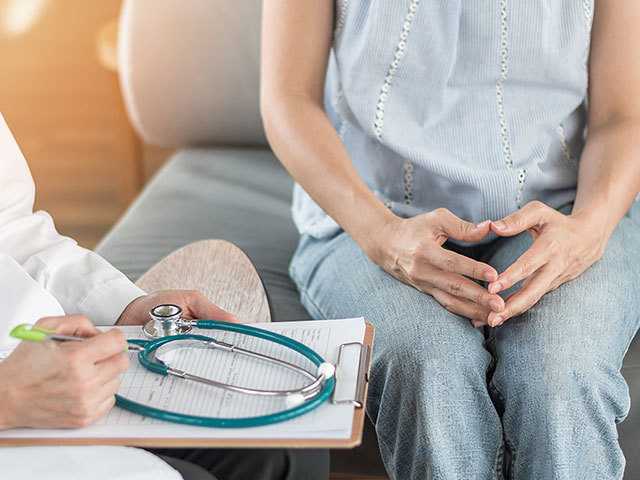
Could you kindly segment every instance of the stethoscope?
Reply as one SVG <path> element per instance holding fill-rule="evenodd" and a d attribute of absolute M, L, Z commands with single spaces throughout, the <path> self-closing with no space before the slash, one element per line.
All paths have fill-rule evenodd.
<path fill-rule="evenodd" d="M 146 370 L 165 376 L 172 376 L 182 379 L 241 394 L 265 397 L 280 397 L 285 400 L 286 410 L 259 416 L 236 418 L 205 417 L 169 411 L 136 402 L 121 395 L 116 395 L 116 405 L 126 410 L 145 416 L 171 422 L 190 425 L 223 428 L 238 428 L 262 426 L 289 420 L 309 412 L 323 404 L 332 394 L 335 387 L 335 367 L 306 345 L 288 337 L 274 332 L 245 325 L 212 320 L 188 320 L 182 318 L 182 310 L 178 305 L 164 304 L 153 308 L 150 313 L 151 320 L 143 326 L 143 331 L 149 340 L 129 339 L 130 350 L 137 351 L 137 359 Z M 308 379 L 308 383 L 298 388 L 282 390 L 272 390 L 253 388 L 226 383 L 206 378 L 172 367 L 155 355 L 160 348 L 165 351 L 178 343 L 188 341 L 190 347 L 221 350 L 226 352 L 238 354 L 285 368 Z M 199 329 L 216 330 L 236 333 L 270 341 L 290 349 L 309 360 L 317 367 L 315 371 L 310 371 L 292 363 L 259 352 L 221 341 L 209 336 L 190 333 L 194 327 Z"/>

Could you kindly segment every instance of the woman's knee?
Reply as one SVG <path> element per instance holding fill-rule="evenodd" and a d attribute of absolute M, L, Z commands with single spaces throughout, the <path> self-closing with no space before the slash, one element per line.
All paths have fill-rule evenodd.
<path fill-rule="evenodd" d="M 447 372 L 453 374 L 485 365 L 491 360 L 488 353 L 483 347 L 483 338 L 479 331 L 464 335 L 456 338 L 453 332 L 451 338 L 446 339 L 426 329 L 422 331 L 409 329 L 393 333 L 394 338 L 387 338 L 379 346 L 373 358 L 377 368 L 382 368 L 390 373 L 395 374 L 418 381 L 422 378 Z"/>
<path fill-rule="evenodd" d="M 627 349 L 637 330 L 640 318 L 637 312 L 640 307 L 640 302 L 626 293 L 631 286 L 630 281 L 634 277 L 633 268 L 619 255 L 620 242 L 616 241 L 608 255 L 581 276 L 546 295 L 526 313 L 509 321 L 494 331 L 495 344 L 498 363 L 496 374 L 499 378 L 504 366 L 504 380 L 517 381 L 533 377 L 551 381 L 568 383 L 599 377 L 605 372 L 618 372 Z"/>
<path fill-rule="evenodd" d="M 568 340 L 561 345 L 550 345 L 546 348 L 528 348 L 523 345 L 513 346 L 514 354 L 498 358 L 496 369 L 491 382 L 508 412 L 513 415 L 542 416 L 546 418 L 559 416 L 567 420 L 577 412 L 582 412 L 584 421 L 588 418 L 603 423 L 624 418 L 629 410 L 629 398 L 626 384 L 619 370 L 620 363 L 587 343 Z"/>
<path fill-rule="evenodd" d="M 480 330 L 463 324 L 466 320 L 451 315 L 443 309 L 441 314 L 436 316 L 431 312 L 428 322 L 420 317 L 399 316 L 385 319 L 390 325 L 378 329 L 371 372 L 371 397 L 375 398 L 374 407 L 388 399 L 399 404 L 414 405 L 422 398 L 431 404 L 438 395 L 449 398 L 454 398 L 456 389 L 463 389 L 475 384 L 479 389 L 486 383 L 486 374 L 491 362 L 491 355 L 483 348 L 484 338 Z"/>
<path fill-rule="evenodd" d="M 489 357 L 483 346 L 484 338 L 481 330 L 474 328 L 468 320 L 448 312 L 430 296 L 408 287 L 410 291 L 402 290 L 387 293 L 390 300 L 385 310 L 374 315 L 373 322 L 377 329 L 376 358 L 383 363 L 396 367 L 403 366 L 402 370 L 409 372 L 436 370 L 457 370 L 481 364 Z"/>

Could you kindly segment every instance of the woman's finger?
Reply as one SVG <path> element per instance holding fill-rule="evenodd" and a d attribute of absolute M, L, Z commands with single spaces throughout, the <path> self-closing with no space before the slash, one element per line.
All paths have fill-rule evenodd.
<path fill-rule="evenodd" d="M 501 325 L 510 318 L 517 316 L 525 312 L 535 305 L 544 295 L 550 291 L 552 285 L 559 274 L 559 269 L 548 264 L 531 277 L 527 285 L 522 288 L 508 298 L 505 305 L 505 309 L 500 313 L 490 312 L 488 320 L 488 324 L 493 327 Z"/>
<path fill-rule="evenodd" d="M 464 298 L 494 311 L 499 312 L 504 309 L 504 300 L 498 295 L 489 293 L 486 289 L 482 287 L 475 282 L 461 275 L 433 269 L 429 265 L 424 273 L 428 283 L 434 287 L 456 297 Z"/>
<path fill-rule="evenodd" d="M 492 282 L 488 285 L 488 292 L 496 294 L 511 287 L 517 283 L 529 277 L 545 265 L 549 260 L 552 250 L 547 242 L 540 238 L 533 243 L 531 247 L 527 250 L 512 264 L 503 272 L 499 275 L 496 281 Z"/>
<path fill-rule="evenodd" d="M 477 225 L 463 220 L 458 217 L 449 210 L 442 208 L 434 211 L 441 229 L 447 237 L 466 242 L 475 243 L 483 239 L 490 231 L 490 221 L 485 221 Z"/>
<path fill-rule="evenodd" d="M 527 204 L 519 210 L 500 220 L 491 223 L 491 230 L 496 234 L 500 236 L 514 236 L 519 234 L 545 222 L 547 216 L 551 209 L 540 201 L 534 201 Z"/>
<path fill-rule="evenodd" d="M 488 265 L 444 248 L 440 248 L 438 252 L 432 255 L 428 258 L 432 265 L 444 271 L 461 274 L 474 279 L 492 282 L 498 279 L 498 273 L 494 268 Z"/>
<path fill-rule="evenodd" d="M 489 311 L 477 303 L 461 298 L 452 295 L 446 292 L 436 288 L 432 288 L 428 293 L 448 311 L 471 320 L 475 328 L 486 324 L 488 319 Z"/>

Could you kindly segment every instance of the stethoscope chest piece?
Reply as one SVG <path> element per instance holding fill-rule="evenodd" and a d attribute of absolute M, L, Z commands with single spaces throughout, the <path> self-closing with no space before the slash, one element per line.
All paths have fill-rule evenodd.
<path fill-rule="evenodd" d="M 161 304 L 153 308 L 149 314 L 151 318 L 143 327 L 142 330 L 147 337 L 155 339 L 169 336 L 189 333 L 192 329 L 192 324 L 182 321 L 182 310 L 179 306 L 172 304 Z"/>

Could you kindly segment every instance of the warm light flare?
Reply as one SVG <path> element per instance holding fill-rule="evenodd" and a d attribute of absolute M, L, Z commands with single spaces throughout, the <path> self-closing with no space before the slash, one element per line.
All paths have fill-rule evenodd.
<path fill-rule="evenodd" d="M 3 31 L 10 35 L 19 35 L 24 33 L 30 29 L 38 20 L 42 15 L 46 7 L 50 0 L 6 0 L 4 7 L 0 11 L 0 23 Z"/>

